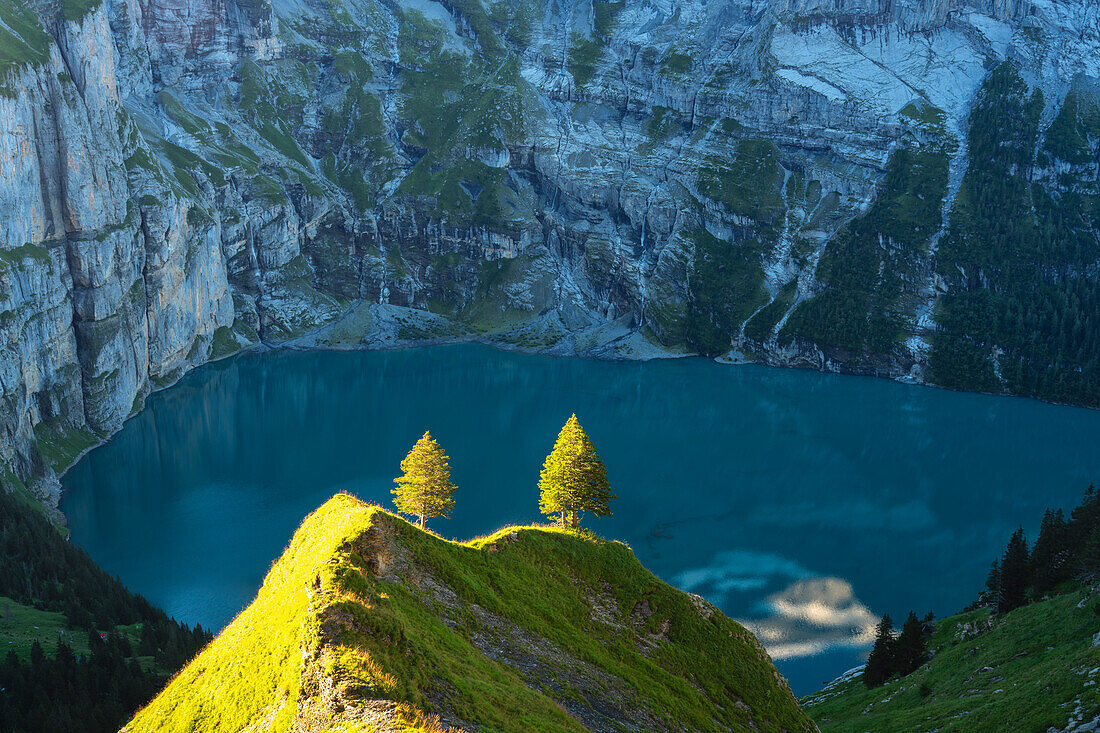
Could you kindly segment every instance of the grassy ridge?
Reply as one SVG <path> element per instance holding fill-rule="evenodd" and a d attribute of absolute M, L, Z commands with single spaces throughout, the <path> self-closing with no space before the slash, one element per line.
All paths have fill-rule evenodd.
<path fill-rule="evenodd" d="M 801 699 L 806 710 L 825 732 L 902 731 L 967 731 L 990 730 L 1046 731 L 1050 726 L 1063 730 L 1072 719 L 1089 721 L 1100 709 L 1100 646 L 1093 646 L 1093 635 L 1100 631 L 1100 601 L 1087 587 L 1078 589 L 1027 605 L 993 621 L 989 629 L 989 609 L 979 609 L 940 620 L 930 645 L 935 657 L 912 674 L 869 690 L 858 677 Z"/>
<path fill-rule="evenodd" d="M 642 715 L 650 729 L 812 730 L 812 726 L 759 644 L 746 630 L 704 603 L 668 586 L 643 568 L 626 545 L 547 527 L 510 528 L 467 543 L 445 541 L 347 495 L 337 495 L 307 518 L 269 574 L 255 601 L 130 724 L 127 731 L 281 730 L 322 719 L 327 730 L 360 730 L 372 711 L 389 710 L 385 724 L 432 731 L 434 714 L 495 730 L 584 731 L 579 720 L 601 703 Z M 512 665 L 516 653 L 527 661 Z"/>
<path fill-rule="evenodd" d="M 266 720 L 271 731 L 286 730 L 293 718 L 300 677 L 301 650 L 317 640 L 317 630 L 303 623 L 309 609 L 309 580 L 312 573 L 321 571 L 337 550 L 369 527 L 371 510 L 345 501 L 333 501 L 326 503 L 306 520 L 280 559 L 271 568 L 255 600 L 189 665 L 171 682 L 167 689 L 133 719 L 127 730 L 173 731 L 236 730 Z"/>

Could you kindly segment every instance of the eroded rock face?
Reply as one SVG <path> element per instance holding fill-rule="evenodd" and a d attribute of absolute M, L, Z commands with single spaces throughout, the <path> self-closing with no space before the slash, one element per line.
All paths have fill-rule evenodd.
<path fill-rule="evenodd" d="M 1007 59 L 1029 89 L 1042 91 L 1040 132 L 1028 176 L 1062 198 L 1095 195 L 1100 124 L 1094 124 L 1100 63 L 1100 10 L 1084 0 L 797 0 L 697 2 L 382 2 L 109 0 L 66 17 L 36 14 L 16 0 L 7 0 L 41 35 L 26 32 L 26 57 L 6 70 L 0 100 L 0 424 L 0 467 L 49 491 L 74 448 L 112 432 L 149 392 L 196 364 L 255 343 L 352 348 L 476 337 L 552 353 L 642 358 L 674 352 L 731 353 L 773 363 L 949 382 L 930 373 L 942 293 L 998 285 L 996 274 L 953 281 L 937 246 L 949 228 L 970 157 L 971 111 L 992 70 Z M 1072 92 L 1084 158 L 1044 157 L 1045 134 Z M 1000 369 L 1007 346 L 992 336 L 977 358 L 991 361 L 1003 390 L 1031 392 Z M 1097 253 L 1087 254 L 1068 277 L 1095 278 Z M 1096 241 L 1091 219 L 1076 232 Z"/>

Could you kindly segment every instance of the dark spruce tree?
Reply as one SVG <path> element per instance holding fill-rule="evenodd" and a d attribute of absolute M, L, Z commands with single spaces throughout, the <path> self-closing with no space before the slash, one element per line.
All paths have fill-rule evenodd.
<path fill-rule="evenodd" d="M 1071 577 L 1073 573 L 1069 529 L 1061 509 L 1054 511 L 1048 510 L 1044 513 L 1039 533 L 1031 553 L 1031 584 L 1037 596 L 1048 592 Z"/>
<path fill-rule="evenodd" d="M 1068 544 L 1077 551 L 1078 556 L 1071 571 L 1100 572 L 1100 548 L 1089 549 L 1100 529 L 1100 494 L 1092 484 L 1087 488 L 1083 500 L 1071 513 L 1068 531 Z"/>
<path fill-rule="evenodd" d="M 877 627 L 875 642 L 867 661 L 862 678 L 866 687 L 871 688 L 878 687 L 887 681 L 894 673 L 896 662 L 896 647 L 897 641 L 890 616 L 885 614 Z"/>
<path fill-rule="evenodd" d="M 903 676 L 910 674 L 923 664 L 928 658 L 927 645 L 929 637 L 928 629 L 931 625 L 930 615 L 924 620 L 919 619 L 914 612 L 910 611 L 895 644 L 895 659 L 894 672 Z"/>
<path fill-rule="evenodd" d="M 1100 527 L 1095 527 L 1090 534 L 1085 540 L 1076 558 L 1075 566 L 1085 573 L 1090 574 L 1100 572 Z"/>
<path fill-rule="evenodd" d="M 984 592 L 980 594 L 977 605 L 995 605 L 999 594 L 1000 582 L 1000 559 L 996 557 L 991 564 L 990 569 L 987 575 Z"/>
<path fill-rule="evenodd" d="M 1001 559 L 996 602 L 996 613 L 1005 614 L 1026 604 L 1028 586 L 1030 578 L 1030 562 L 1027 542 L 1022 528 L 1018 528 L 1013 534 Z"/>

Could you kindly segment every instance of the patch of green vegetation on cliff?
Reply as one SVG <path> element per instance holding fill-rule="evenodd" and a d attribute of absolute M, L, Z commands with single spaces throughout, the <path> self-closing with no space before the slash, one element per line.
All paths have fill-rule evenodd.
<path fill-rule="evenodd" d="M 643 328 L 643 334 L 650 342 L 667 349 L 682 352 L 688 351 L 684 344 L 686 336 L 686 329 L 688 322 L 688 308 L 685 302 L 678 298 L 670 298 L 659 301 L 655 300 L 648 304 L 644 315 L 646 323 Z"/>
<path fill-rule="evenodd" d="M 511 220 L 506 216 L 502 199 L 505 194 L 505 181 L 508 175 L 505 169 L 488 166 L 477 160 L 459 159 L 450 163 L 433 164 L 430 159 L 423 159 L 402 182 L 398 189 L 399 194 L 434 198 L 434 213 L 440 216 L 448 216 L 473 225 L 487 227 L 498 230 L 507 228 Z"/>
<path fill-rule="evenodd" d="M 728 350 L 733 336 L 738 333 L 741 325 L 753 312 L 768 300 L 761 265 L 761 249 L 758 240 L 734 242 L 719 240 L 703 228 L 686 234 L 694 242 L 694 258 L 689 283 L 689 300 L 687 338 L 694 348 L 707 355 L 718 355 Z"/>
<path fill-rule="evenodd" d="M 753 316 L 746 324 L 744 333 L 748 337 L 762 343 L 770 337 L 772 331 L 794 301 L 797 291 L 797 281 L 792 281 L 783 287 L 772 301 Z"/>
<path fill-rule="evenodd" d="M 481 0 L 450 0 L 450 4 L 467 23 L 474 33 L 482 53 L 490 63 L 498 63 L 505 52 L 505 50 L 493 29 L 491 20 Z"/>
<path fill-rule="evenodd" d="M 508 293 L 509 287 L 525 280 L 537 260 L 530 254 L 522 254 L 517 257 L 492 260 L 482 259 L 477 261 L 477 283 L 474 297 L 469 300 L 460 314 L 461 321 L 475 332 L 482 334 L 500 334 L 533 319 L 534 313 L 514 307 L 512 300 Z M 548 294 L 543 290 L 548 286 L 544 278 L 528 285 L 536 303 L 543 304 Z"/>
<path fill-rule="evenodd" d="M 201 137 L 212 130 L 210 123 L 187 110 L 181 102 L 169 90 L 162 90 L 154 95 L 155 102 L 161 106 L 170 118 L 190 134 Z"/>
<path fill-rule="evenodd" d="M 260 339 L 258 333 L 254 327 L 246 321 L 238 317 L 233 321 L 232 329 L 235 334 L 249 343 L 258 343 Z"/>
<path fill-rule="evenodd" d="M 465 543 L 445 541 L 375 507 L 341 493 L 308 516 L 269 573 L 256 598 L 126 729 L 133 733 L 232 730 L 253 726 L 276 732 L 288 730 L 296 716 L 324 721 L 326 731 L 364 730 L 366 705 L 405 718 L 405 730 L 431 730 L 430 715 L 446 713 L 488 730 L 583 731 L 584 727 L 565 710 L 584 694 L 575 687 L 590 679 L 603 693 L 621 684 L 620 705 L 633 709 L 643 705 L 657 720 L 680 729 L 748 728 L 750 722 L 759 730 L 808 730 L 811 726 L 758 643 L 746 630 L 710 606 L 668 586 L 642 567 L 628 547 L 583 533 L 548 527 L 514 527 Z M 554 677 L 525 679 L 532 666 L 508 664 L 509 645 L 529 643 L 551 650 Z"/>
<path fill-rule="evenodd" d="M 693 59 L 690 55 L 681 53 L 673 48 L 663 59 L 660 69 L 660 72 L 665 75 L 682 76 L 688 75 L 691 71 L 694 65 Z"/>
<path fill-rule="evenodd" d="M 604 45 L 598 41 L 587 38 L 582 34 L 574 32 L 570 38 L 570 42 L 567 52 L 566 66 L 576 83 L 577 87 L 584 87 L 595 75 L 599 62 L 603 55 Z"/>
<path fill-rule="evenodd" d="M 1089 166 L 1074 168 L 1075 185 L 1035 176 L 1035 162 L 1043 100 L 1040 91 L 1031 91 L 1010 62 L 995 69 L 980 91 L 971 113 L 969 133 L 970 161 L 937 254 L 937 268 L 947 287 L 934 316 L 941 327 L 934 335 L 930 360 L 932 382 L 948 387 L 1000 391 L 1095 406 L 1100 404 L 1100 284 L 1094 275 L 1100 255 L 1100 199 L 1093 185 L 1079 183 L 1095 177 Z M 1048 154 L 1073 160 L 1083 157 L 1082 144 L 1088 144 L 1093 160 L 1100 149 L 1100 142 L 1075 96 L 1070 95 L 1047 133 Z"/>
<path fill-rule="evenodd" d="M 169 161 L 173 166 L 177 180 L 183 185 L 188 192 L 197 191 L 197 181 L 188 171 L 199 170 L 217 187 L 224 187 L 227 182 L 222 170 L 189 150 L 167 141 L 162 141 L 162 148 Z"/>
<path fill-rule="evenodd" d="M 258 125 L 257 130 L 263 138 L 269 142 L 278 152 L 290 159 L 299 163 L 308 169 L 310 165 L 309 160 L 293 137 L 280 127 L 277 123 L 269 122 L 263 122 Z"/>
<path fill-rule="evenodd" d="M 654 106 L 650 116 L 643 125 L 643 130 L 649 139 L 651 143 L 661 142 L 671 136 L 681 123 L 680 115 L 677 111 L 671 108 L 660 106 Z"/>
<path fill-rule="evenodd" d="M 365 173 L 362 167 L 355 163 L 347 163 L 337 160 L 334 155 L 330 153 L 321 160 L 321 169 L 325 176 L 334 182 L 350 195 L 357 208 L 361 211 L 366 211 L 373 207 L 376 197 L 376 189 L 368 184 L 365 178 Z"/>
<path fill-rule="evenodd" d="M 745 138 L 737 142 L 734 155 L 731 159 L 709 156 L 699 171 L 698 185 L 700 193 L 723 205 L 731 212 L 765 224 L 773 223 L 781 217 L 784 211 L 782 192 L 784 173 L 778 158 L 778 150 L 772 141 L 753 138 Z"/>
<path fill-rule="evenodd" d="M 862 733 L 866 731 L 934 730 L 963 733 L 981 730 L 1045 731 L 1049 728 L 1064 729 L 1074 713 L 1085 714 L 1088 721 L 1100 707 L 1100 648 L 1091 641 L 1100 628 L 1099 599 L 1088 589 L 1079 588 L 1023 607 L 989 622 L 989 609 L 974 610 L 938 621 L 930 646 L 934 658 L 907 676 L 869 690 L 858 677 L 802 699 L 804 707 L 825 733 Z"/>
<path fill-rule="evenodd" d="M 385 257 L 385 261 L 390 275 L 397 279 L 403 279 L 409 277 L 409 272 L 401 252 L 399 245 L 396 243 L 391 243 L 387 248 Z"/>
<path fill-rule="evenodd" d="M 943 111 L 929 104 L 919 104 L 912 102 L 904 107 L 899 113 L 900 116 L 906 117 L 927 125 L 942 126 L 945 124 L 946 116 Z"/>
<path fill-rule="evenodd" d="M 625 0 L 593 0 L 592 4 L 593 14 L 593 29 L 597 37 L 606 41 L 611 38 L 611 33 L 616 17 L 625 6 Z"/>
<path fill-rule="evenodd" d="M 429 21 L 417 12 L 405 9 L 398 41 L 402 60 L 406 67 L 402 72 L 403 99 L 399 112 L 403 122 L 402 142 L 423 154 L 401 183 L 396 195 L 423 197 L 432 208 L 431 213 L 457 223 L 508 229 L 516 197 L 503 185 L 508 173 L 503 169 L 485 164 L 476 158 L 507 156 L 508 143 L 523 139 L 528 117 L 530 88 L 520 75 L 516 58 L 489 66 L 479 57 L 472 58 L 447 50 L 447 31 L 437 22 Z"/>
<path fill-rule="evenodd" d="M 242 63 L 239 72 L 240 77 L 239 98 L 240 106 L 245 109 L 253 109 L 256 105 L 267 94 L 265 74 L 262 69 L 251 57 L 247 57 Z"/>
<path fill-rule="evenodd" d="M 356 207 L 364 211 L 375 207 L 381 184 L 393 174 L 393 148 L 386 136 L 385 124 L 382 118 L 382 104 L 376 95 L 363 89 L 369 70 L 359 54 L 351 54 L 362 62 L 361 66 L 350 65 L 344 76 L 351 76 L 351 82 L 345 92 L 343 100 L 324 109 L 320 126 L 331 138 L 330 152 L 321 159 L 321 172 L 350 195 Z"/>
<path fill-rule="evenodd" d="M 1044 149 L 1058 159 L 1067 163 L 1081 165 L 1095 161 L 1094 146 L 1100 135 L 1100 106 L 1088 99 L 1082 99 L 1076 91 L 1069 91 L 1059 112 L 1044 135 Z"/>
<path fill-rule="evenodd" d="M 403 136 L 408 143 L 430 149 L 446 141 L 459 121 L 464 96 L 463 91 L 469 78 L 467 57 L 463 54 L 447 50 L 442 25 L 428 21 L 420 12 L 405 9 L 398 36 L 398 45 L 401 62 L 405 67 L 402 72 L 403 92 L 401 116 L 410 123 Z"/>
<path fill-rule="evenodd" d="M 506 150 L 509 142 L 522 140 L 526 132 L 528 115 L 534 116 L 539 113 L 538 101 L 531 102 L 532 93 L 529 84 L 521 77 L 518 59 L 513 58 L 503 64 L 490 76 L 480 83 L 479 88 L 471 91 L 471 103 L 463 113 L 461 124 L 457 130 L 458 142 L 467 147 Z"/>
<path fill-rule="evenodd" d="M 39 244 L 28 243 L 23 245 L 9 249 L 0 248 L 0 271 L 12 266 L 22 268 L 24 260 L 32 260 L 49 266 L 52 273 L 52 260 L 47 250 Z"/>
<path fill-rule="evenodd" d="M 348 92 L 341 110 L 327 109 L 322 123 L 326 129 L 344 134 L 343 144 L 370 153 L 376 160 L 389 154 L 393 151 L 385 135 L 385 130 L 379 98 L 375 95 L 364 91 L 359 87 L 352 87 Z"/>
<path fill-rule="evenodd" d="M 60 16 L 66 20 L 75 21 L 79 20 L 89 13 L 95 10 L 102 4 L 102 0 L 61 0 L 59 11 Z"/>
<path fill-rule="evenodd" d="M 24 508 L 44 517 L 51 522 L 55 521 L 48 512 L 44 503 L 34 495 L 17 474 L 8 467 L 0 467 L 0 491 L 8 495 Z M 58 532 L 67 538 L 69 534 L 67 527 L 58 527 Z"/>
<path fill-rule="evenodd" d="M 35 443 L 39 452 L 57 473 L 63 472 L 86 450 L 99 443 L 99 438 L 85 427 L 74 428 L 66 427 L 59 417 L 40 422 L 34 426 Z"/>
<path fill-rule="evenodd" d="M 541 12 L 532 0 L 521 0 L 514 2 L 507 0 L 498 0 L 490 5 L 490 17 L 495 25 L 501 29 L 500 35 L 509 45 L 518 50 L 526 49 L 531 43 L 531 33 L 537 12 Z"/>
<path fill-rule="evenodd" d="M 10 0 L 0 4 L 0 82 L 6 82 L 13 71 L 23 66 L 47 63 L 49 57 L 49 50 L 52 40 L 40 23 L 37 16 L 29 6 L 21 0 Z M 0 90 L 2 96 L 15 97 L 15 90 L 4 85 Z"/>
<path fill-rule="evenodd" d="M 272 204 L 276 205 L 287 202 L 286 192 L 281 184 L 271 177 L 263 173 L 259 173 L 251 178 L 252 190 L 257 197 Z"/>
<path fill-rule="evenodd" d="M 904 297 L 925 266 L 929 240 L 940 227 L 942 202 L 946 193 L 948 162 L 944 153 L 900 148 L 890 158 L 885 179 L 870 209 L 846 225 L 828 244 L 817 269 L 817 279 L 827 286 L 824 292 L 798 306 L 780 333 L 781 342 L 788 343 L 797 336 L 806 338 L 827 351 L 846 357 L 889 353 L 899 341 L 911 314 Z"/>
<path fill-rule="evenodd" d="M 145 148 L 139 147 L 123 162 L 128 171 L 139 170 L 144 170 L 153 173 L 159 173 L 159 167 L 151 157 Z"/>
<path fill-rule="evenodd" d="M 936 136 L 938 140 L 951 146 L 955 145 L 954 137 L 948 138 L 946 112 L 932 105 L 925 103 L 918 104 L 911 102 L 899 112 L 899 116 L 910 121 L 920 128 Z"/>
<path fill-rule="evenodd" d="M 227 356 L 240 350 L 240 346 L 233 334 L 233 330 L 225 326 L 220 326 L 215 331 L 212 337 L 209 357 L 210 361 Z"/>
<path fill-rule="evenodd" d="M 515 58 L 488 67 L 478 59 L 469 60 L 465 55 L 445 50 L 442 28 L 426 20 L 416 12 L 406 11 L 405 16 L 411 21 L 402 25 L 398 39 L 403 61 L 408 67 L 403 73 L 403 99 L 401 114 L 408 124 L 403 136 L 405 142 L 425 149 L 438 160 L 464 149 L 475 148 L 505 149 L 507 143 L 522 136 L 525 126 L 529 86 L 519 74 L 519 64 Z"/>
<path fill-rule="evenodd" d="M 342 81 L 353 82 L 369 81 L 373 76 L 373 69 L 360 52 L 352 50 L 342 50 L 336 54 L 333 64 L 334 69 L 343 77 Z"/>
<path fill-rule="evenodd" d="M 239 106 L 249 124 L 276 151 L 308 171 L 312 169 L 311 161 L 296 139 L 303 126 L 303 111 L 309 99 L 309 91 L 315 86 L 314 77 L 319 73 L 315 64 L 309 66 L 295 58 L 282 58 L 262 66 L 251 59 L 246 59 L 239 68 Z M 227 151 L 235 154 L 250 172 L 254 172 L 248 164 L 249 157 L 238 152 L 239 142 L 232 138 L 232 133 L 219 127 L 218 132 L 225 141 L 235 143 Z"/>

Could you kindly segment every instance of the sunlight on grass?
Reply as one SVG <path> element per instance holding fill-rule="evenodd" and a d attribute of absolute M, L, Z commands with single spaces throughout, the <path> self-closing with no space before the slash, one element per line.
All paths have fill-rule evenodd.
<path fill-rule="evenodd" d="M 536 684 L 516 668 L 480 650 L 514 642 L 516 633 L 549 651 L 565 676 L 580 670 L 621 687 L 621 705 L 642 705 L 667 726 L 703 730 L 719 725 L 740 729 L 752 722 L 762 730 L 807 729 L 808 722 L 755 637 L 718 611 L 664 583 L 642 567 L 626 544 L 599 539 L 595 534 L 545 526 L 509 527 L 467 542 L 446 541 L 386 512 L 340 493 L 306 518 L 251 604 L 126 729 L 132 731 L 287 730 L 297 719 L 326 719 L 327 730 L 365 730 L 363 721 L 376 714 L 382 729 L 441 730 L 436 711 L 496 730 L 580 731 L 585 729 L 565 708 L 584 696 L 565 685 Z M 601 618 L 593 611 L 597 596 L 599 607 L 611 609 Z"/>

